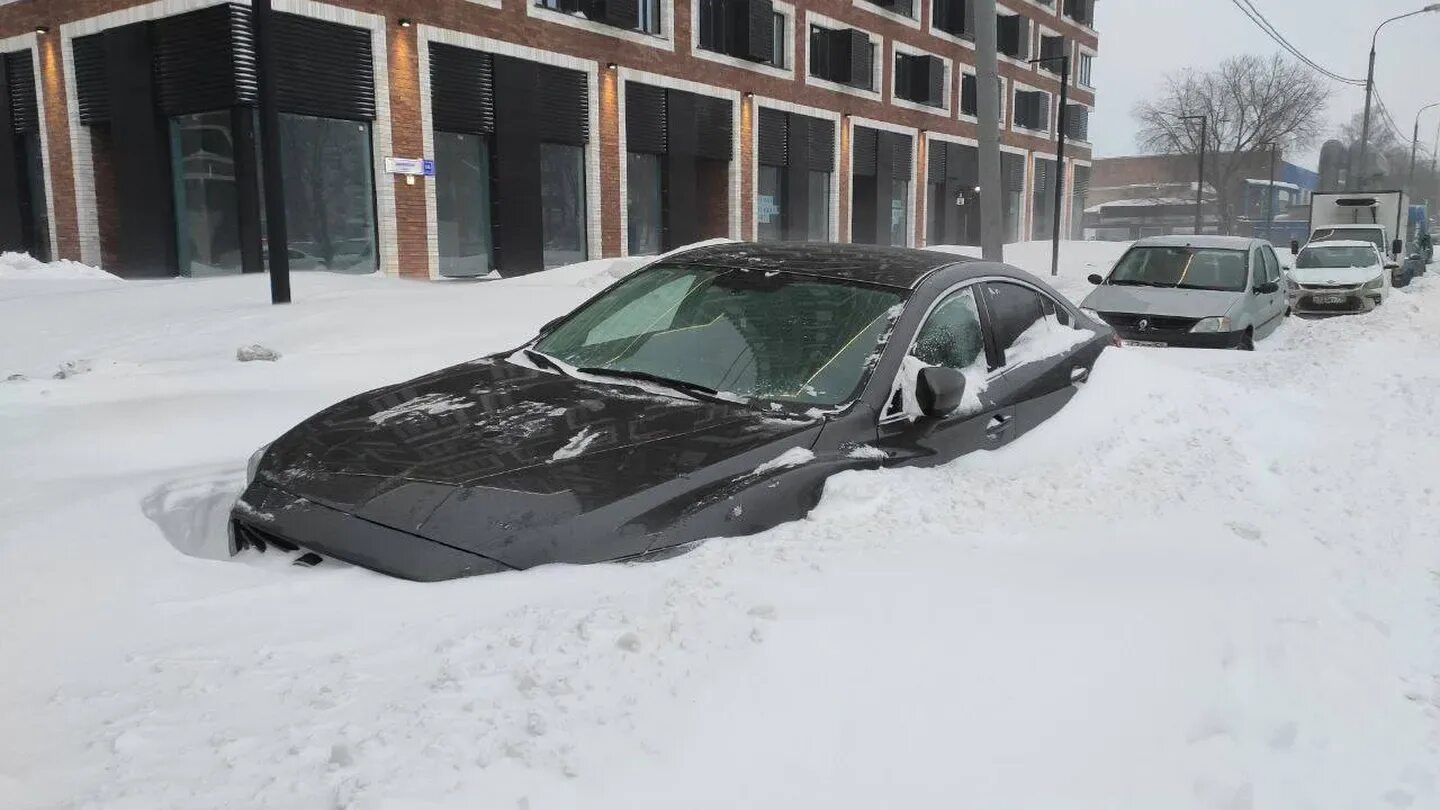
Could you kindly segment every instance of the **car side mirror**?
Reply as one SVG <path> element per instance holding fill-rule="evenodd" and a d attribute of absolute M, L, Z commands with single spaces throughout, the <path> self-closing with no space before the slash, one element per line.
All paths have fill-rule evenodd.
<path fill-rule="evenodd" d="M 1093 285 L 1099 285 L 1103 284 L 1104 280 L 1102 276 L 1096 273 L 1092 273 L 1086 279 Z"/>
<path fill-rule="evenodd" d="M 1277 282 L 1271 281 L 1267 281 L 1256 285 L 1254 290 L 1258 293 L 1263 294 L 1272 294 L 1278 292 L 1279 286 Z"/>
<path fill-rule="evenodd" d="M 1398 256 L 1403 252 L 1404 248 L 1403 241 L 1399 239 L 1395 239 L 1392 243 L 1392 248 L 1391 253 L 1396 256 Z"/>
<path fill-rule="evenodd" d="M 1298 255 L 1300 248 L 1300 244 L 1297 240 L 1292 239 L 1290 243 L 1290 251 L 1292 255 Z"/>
<path fill-rule="evenodd" d="M 947 416 L 956 410 L 960 405 L 965 391 L 966 381 L 964 374 L 955 369 L 941 366 L 930 366 L 920 370 L 916 387 L 916 401 L 925 417 L 937 419 Z"/>
<path fill-rule="evenodd" d="M 1390 261 L 1385 263 L 1384 267 L 1388 270 L 1397 270 L 1401 268 L 1401 265 L 1397 262 Z"/>

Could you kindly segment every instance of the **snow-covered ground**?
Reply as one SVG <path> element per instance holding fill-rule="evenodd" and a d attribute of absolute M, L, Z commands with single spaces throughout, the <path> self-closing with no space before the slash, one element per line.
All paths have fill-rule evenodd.
<path fill-rule="evenodd" d="M 1437 808 L 1440 793 L 1440 278 L 1427 277 L 1367 317 L 1288 323 L 1254 353 L 1109 350 L 1085 389 L 1057 418 L 1000 452 L 976 454 L 942 468 L 842 474 L 811 517 L 750 538 L 714 541 L 668 562 L 541 569 L 421 586 L 338 565 L 300 569 L 273 555 L 221 560 L 223 521 L 251 450 L 316 409 L 355 391 L 514 345 L 635 263 L 605 261 L 515 280 L 432 284 L 318 274 L 296 275 L 294 305 L 270 307 L 263 277 L 123 283 L 82 270 L 0 272 L 0 380 L 0 437 L 0 808 L 355 808 L 1045 808 Z M 1123 245 L 1067 244 L 1060 289 L 1076 297 Z M 1010 260 L 1044 274 L 1048 244 L 1014 246 Z M 237 362 L 236 349 L 257 343 L 280 352 L 278 361 Z"/>

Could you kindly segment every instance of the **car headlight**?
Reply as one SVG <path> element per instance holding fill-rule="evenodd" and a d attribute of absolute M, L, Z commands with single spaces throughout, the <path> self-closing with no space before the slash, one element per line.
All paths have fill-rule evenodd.
<path fill-rule="evenodd" d="M 268 443 L 258 448 L 248 459 L 246 471 L 246 485 L 247 487 L 254 482 L 258 472 L 259 465 L 270 445 Z"/>
<path fill-rule="evenodd" d="M 1384 284 L 1384 280 L 1383 276 L 1379 276 L 1364 284 L 1363 289 L 1366 291 L 1377 291 L 1383 288 Z"/>
<path fill-rule="evenodd" d="M 1190 330 L 1193 333 L 1222 333 L 1231 331 L 1231 323 L 1229 317 L 1208 317 L 1200 319 Z"/>

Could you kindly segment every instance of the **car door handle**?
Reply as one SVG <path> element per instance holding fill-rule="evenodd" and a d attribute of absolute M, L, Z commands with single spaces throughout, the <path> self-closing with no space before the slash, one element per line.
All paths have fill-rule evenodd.
<path fill-rule="evenodd" d="M 991 418 L 987 424 L 986 431 L 988 437 L 992 439 L 997 439 L 1003 436 L 1007 432 L 1014 417 L 1006 414 L 996 414 Z"/>

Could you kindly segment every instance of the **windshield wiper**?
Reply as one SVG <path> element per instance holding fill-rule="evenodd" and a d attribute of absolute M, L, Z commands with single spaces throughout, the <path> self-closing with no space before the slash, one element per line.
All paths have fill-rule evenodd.
<path fill-rule="evenodd" d="M 1168 288 L 1175 285 L 1172 285 L 1155 282 L 1141 280 L 1123 279 L 1118 280 L 1112 279 L 1106 282 L 1111 285 L 1122 286 L 1144 286 Z"/>
<path fill-rule="evenodd" d="M 565 372 L 559 363 L 549 356 L 539 351 L 528 348 L 524 348 L 522 351 L 531 361 L 539 365 L 564 374 Z"/>
<path fill-rule="evenodd" d="M 641 371 L 600 367 L 581 367 L 574 369 L 578 372 L 599 376 L 608 376 L 649 382 L 677 389 L 683 392 L 711 402 L 730 404 L 739 404 L 732 400 L 721 396 L 716 389 L 697 383 L 670 378 L 647 372 Z"/>

